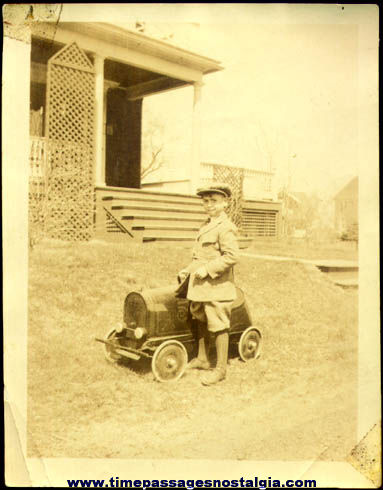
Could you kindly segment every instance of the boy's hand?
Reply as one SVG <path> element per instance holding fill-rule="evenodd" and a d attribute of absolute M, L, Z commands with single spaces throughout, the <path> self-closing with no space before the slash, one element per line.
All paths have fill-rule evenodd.
<path fill-rule="evenodd" d="M 180 283 L 184 281 L 188 275 L 189 273 L 189 272 L 185 270 L 181 270 L 177 275 L 177 278 Z"/>
<path fill-rule="evenodd" d="M 206 267 L 203 266 L 199 268 L 195 271 L 195 276 L 200 279 L 203 279 L 207 277 L 208 275 L 208 271 L 207 273 Z"/>

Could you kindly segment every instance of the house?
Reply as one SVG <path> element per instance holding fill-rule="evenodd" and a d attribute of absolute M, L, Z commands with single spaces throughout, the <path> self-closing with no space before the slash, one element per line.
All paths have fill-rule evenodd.
<path fill-rule="evenodd" d="M 4 36 L 5 77 L 3 96 L 17 105 L 18 113 L 7 119 L 7 135 L 20 135 L 16 144 L 10 143 L 4 158 L 26 158 L 29 163 L 29 184 L 30 214 L 35 223 L 43 216 L 45 231 L 50 237 L 68 240 L 88 240 L 93 237 L 122 240 L 192 240 L 204 217 L 200 201 L 195 195 L 196 188 L 214 179 L 224 180 L 234 187 L 234 197 L 229 212 L 246 236 L 277 236 L 281 203 L 264 197 L 273 175 L 263 171 L 252 171 L 218 164 L 201 163 L 199 154 L 200 104 L 203 77 L 222 69 L 220 62 L 177 47 L 158 39 L 108 23 L 36 22 L 23 18 L 19 23 L 6 22 Z M 141 180 L 142 103 L 145 97 L 187 86 L 194 87 L 192 122 L 193 138 L 191 156 L 184 169 L 184 177 L 145 184 Z M 260 198 L 246 199 L 243 190 L 254 185 L 261 186 Z M 16 53 L 18 62 L 17 66 L 9 61 Z M 29 120 L 28 129 L 23 123 Z"/>
<path fill-rule="evenodd" d="M 335 227 L 338 234 L 350 233 L 357 229 L 359 220 L 358 217 L 358 177 L 354 177 L 343 187 L 338 191 L 334 197 L 335 209 Z"/>

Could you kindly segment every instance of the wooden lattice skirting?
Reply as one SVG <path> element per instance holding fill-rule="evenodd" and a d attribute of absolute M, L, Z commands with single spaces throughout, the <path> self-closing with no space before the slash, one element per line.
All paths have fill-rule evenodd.
<path fill-rule="evenodd" d="M 243 190 L 244 172 L 242 168 L 229 167 L 222 165 L 214 165 L 214 170 L 213 177 L 215 181 L 223 182 L 231 186 L 232 192 L 232 196 L 229 205 L 227 209 L 227 213 L 240 231 L 242 227 L 242 212 Z"/>

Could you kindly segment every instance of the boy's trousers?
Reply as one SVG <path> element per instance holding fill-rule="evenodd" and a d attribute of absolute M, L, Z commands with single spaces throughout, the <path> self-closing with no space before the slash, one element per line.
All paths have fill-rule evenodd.
<path fill-rule="evenodd" d="M 208 331 L 212 333 L 216 333 L 230 328 L 230 320 L 233 301 L 221 301 L 199 302 L 190 301 L 190 312 L 193 318 L 207 324 Z"/>

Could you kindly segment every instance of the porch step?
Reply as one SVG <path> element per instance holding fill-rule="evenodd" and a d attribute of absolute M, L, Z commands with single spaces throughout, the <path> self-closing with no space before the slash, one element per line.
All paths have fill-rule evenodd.
<path fill-rule="evenodd" d="M 162 202 L 166 201 L 180 203 L 193 204 L 202 206 L 201 199 L 197 196 L 170 193 L 155 191 L 148 191 L 137 189 L 110 187 L 96 187 L 96 192 L 100 199 L 106 198 L 116 200 L 126 200 L 131 201 L 137 199 L 141 201 L 146 200 L 150 202 L 156 201 L 157 202 Z"/>
<path fill-rule="evenodd" d="M 316 261 L 314 262 L 317 268 L 327 275 L 328 278 L 335 284 L 344 288 L 358 288 L 358 271 L 359 269 L 358 262 L 354 261 L 336 260 L 329 260 L 325 261 Z"/>
<path fill-rule="evenodd" d="M 146 235 L 146 230 L 144 231 L 143 242 L 151 242 L 155 241 L 164 242 L 183 242 L 191 246 L 194 242 L 194 238 L 189 238 L 182 236 L 167 237 L 162 234 L 161 236 L 155 236 L 151 233 Z M 239 237 L 238 241 L 240 250 L 246 248 L 252 243 L 252 239 L 247 237 Z"/>
<path fill-rule="evenodd" d="M 134 214 L 136 215 L 122 215 L 120 218 L 122 222 L 134 220 L 134 223 L 145 227 L 154 225 L 155 226 L 169 226 L 169 224 L 174 223 L 178 226 L 185 225 L 195 226 L 199 228 L 205 220 L 202 218 L 193 218 L 178 216 L 171 217 L 167 216 L 150 216 L 140 215 Z"/>
<path fill-rule="evenodd" d="M 143 234 L 144 238 L 148 236 L 151 238 L 161 239 L 170 238 L 182 238 L 186 239 L 195 240 L 199 228 L 175 226 L 170 226 L 166 227 L 162 226 L 145 226 Z"/>
<path fill-rule="evenodd" d="M 112 205 L 110 208 L 113 213 L 120 218 L 125 215 L 130 214 L 136 215 L 138 213 L 142 215 L 147 216 L 154 217 L 152 216 L 175 218 L 179 217 L 186 218 L 192 218 L 204 220 L 206 216 L 202 211 L 198 213 L 198 210 L 189 209 L 185 209 L 179 208 L 175 206 L 164 206 L 160 205 L 156 206 L 147 205 L 137 205 L 133 204 L 131 205 Z"/>
<path fill-rule="evenodd" d="M 180 242 L 191 246 L 195 240 L 198 230 L 206 218 L 200 198 L 196 196 L 169 193 L 105 187 L 96 187 L 96 215 L 98 219 L 96 226 L 100 236 L 107 239 L 112 238 L 116 240 L 127 240 L 132 239 L 141 243 L 154 241 L 167 242 Z M 240 247 L 244 248 L 251 243 L 251 238 L 240 237 Z"/>
<path fill-rule="evenodd" d="M 354 261 L 340 260 L 327 260 L 325 261 L 316 261 L 314 262 L 317 268 L 318 268 L 323 272 L 329 273 L 334 272 L 340 273 L 341 272 L 357 272 L 359 268 L 358 262 Z"/>
<path fill-rule="evenodd" d="M 154 198 L 150 197 L 120 197 L 106 196 L 102 198 L 103 202 L 112 206 L 122 206 L 141 205 L 156 206 L 161 205 L 164 207 L 170 207 L 176 206 L 178 209 L 191 210 L 202 213 L 204 212 L 202 204 L 199 202 L 191 201 L 189 202 L 182 200 L 161 199 L 161 200 Z"/>
<path fill-rule="evenodd" d="M 339 279 L 339 280 L 343 279 L 347 279 L 351 278 L 358 277 L 358 270 L 343 270 L 341 271 L 331 271 L 326 273 L 328 277 L 329 277 L 334 280 Z"/>
<path fill-rule="evenodd" d="M 344 288 L 358 288 L 359 283 L 358 282 L 358 278 L 350 278 L 348 279 L 333 279 L 333 281 L 335 284 Z"/>
<path fill-rule="evenodd" d="M 171 237 L 161 236 L 152 236 L 152 234 L 146 235 L 144 233 L 143 241 L 145 242 L 160 241 L 171 241 L 184 242 L 188 242 L 191 244 L 195 243 L 193 238 L 182 237 L 180 236 Z"/>

